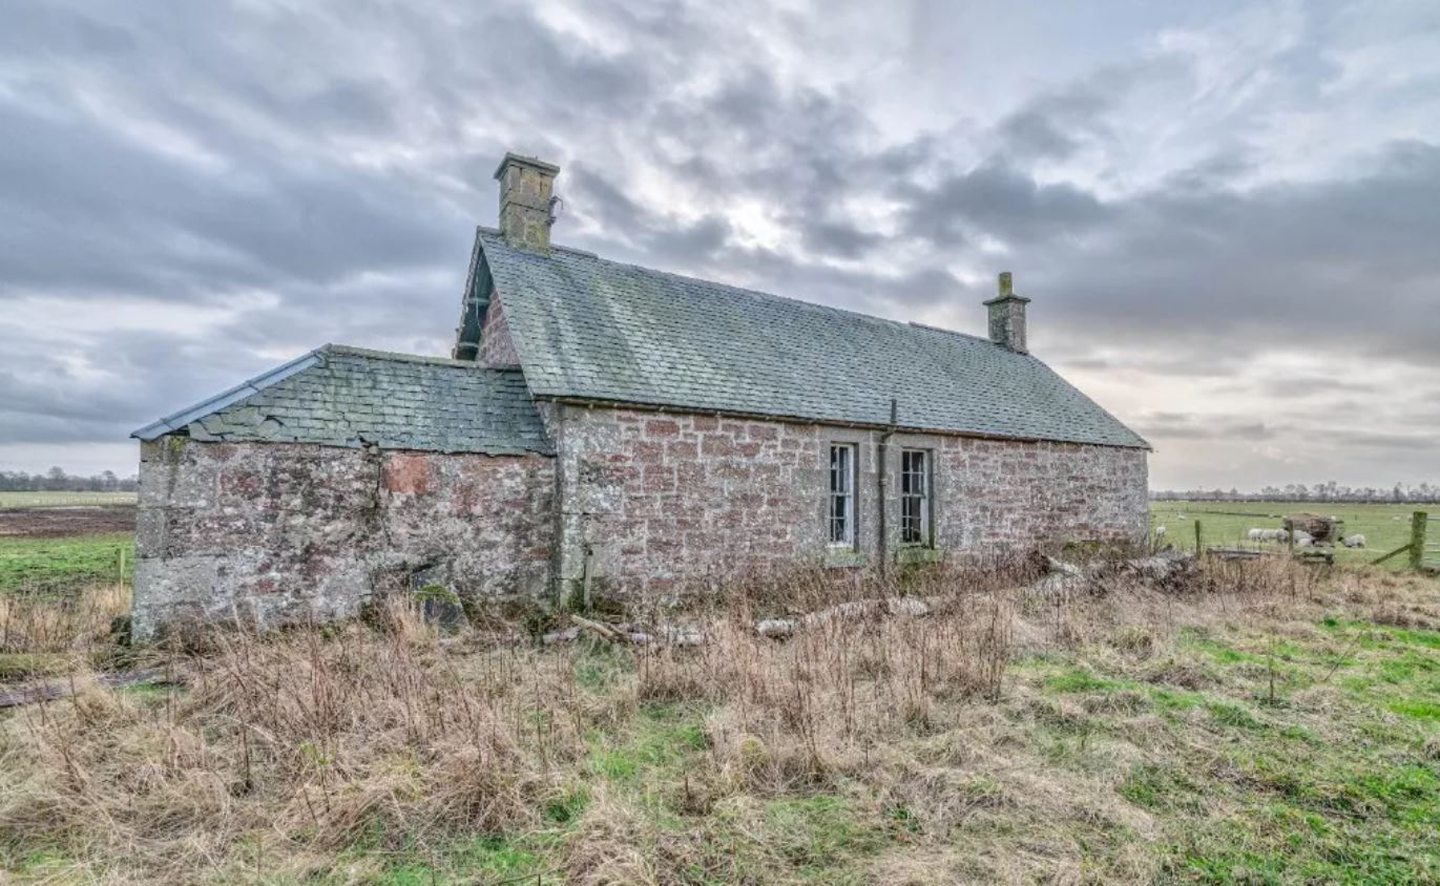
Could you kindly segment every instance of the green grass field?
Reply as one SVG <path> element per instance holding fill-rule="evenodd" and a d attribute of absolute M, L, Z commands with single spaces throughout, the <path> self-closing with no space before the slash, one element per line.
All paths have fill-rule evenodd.
<path fill-rule="evenodd" d="M 1344 520 L 1346 534 L 1364 534 L 1367 541 L 1366 549 L 1337 549 L 1337 562 L 1357 565 L 1370 562 L 1409 541 L 1411 514 L 1418 509 L 1432 511 L 1432 540 L 1440 534 L 1440 506 L 1404 504 L 1354 504 L 1274 501 L 1258 502 L 1219 502 L 1157 501 L 1151 503 L 1151 526 L 1166 526 L 1168 542 L 1182 549 L 1193 549 L 1195 542 L 1195 522 L 1201 523 L 1202 545 L 1254 547 L 1255 543 L 1246 540 L 1249 528 L 1279 529 L 1284 515 L 1303 512 L 1339 517 Z M 1272 542 L 1260 544 L 1262 548 L 1281 550 L 1286 546 Z M 1403 555 L 1387 564 L 1395 568 L 1403 566 Z"/>
<path fill-rule="evenodd" d="M 42 492 L 20 491 L 0 491 L 0 509 L 16 508 L 122 505 L 135 504 L 137 499 L 135 492 Z"/>
<path fill-rule="evenodd" d="M 122 576 L 128 582 L 133 571 L 134 551 L 133 533 L 113 533 L 61 538 L 0 538 L 0 594 L 24 590 L 49 591 L 63 591 L 98 583 L 112 583 Z"/>

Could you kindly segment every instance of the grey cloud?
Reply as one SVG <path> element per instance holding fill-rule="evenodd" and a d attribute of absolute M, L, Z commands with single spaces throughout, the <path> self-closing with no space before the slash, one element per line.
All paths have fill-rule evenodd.
<path fill-rule="evenodd" d="M 907 233 L 953 250 L 981 233 L 1020 243 L 1041 244 L 1055 237 L 1071 237 L 1092 229 L 1106 220 L 1110 212 L 1095 196 L 1069 184 L 1039 184 L 1030 176 L 1000 162 L 992 162 L 947 179 L 932 190 L 908 186 L 901 191 L 909 198 L 904 221 Z"/>
<path fill-rule="evenodd" d="M 1392 449 L 1437 452 L 1436 437 L 1432 434 L 1392 433 L 1373 431 L 1347 430 L 1336 430 L 1331 432 L 1331 442 L 1338 443 L 1348 446 L 1372 449 L 1388 450 Z"/>
<path fill-rule="evenodd" d="M 1059 367 L 1235 385 L 1235 394 L 1291 390 L 1296 415 L 1210 419 L 1163 411 L 1137 417 L 1140 430 L 1166 440 L 1285 442 L 1320 427 L 1313 415 L 1351 393 L 1356 416 L 1386 379 L 1251 378 L 1255 358 L 1279 347 L 1352 361 L 1370 354 L 1411 360 L 1419 373 L 1439 368 L 1440 147 L 1414 140 L 1335 175 L 1265 183 L 1267 152 L 1244 131 L 1218 133 L 1200 160 L 1143 189 L 1105 195 L 1039 173 L 1108 152 L 1144 121 L 1126 117 L 1125 102 L 1154 83 L 1197 81 L 1192 62 L 1169 55 L 1113 64 L 1014 101 L 997 121 L 924 120 L 902 139 L 879 123 L 863 78 L 845 83 L 790 63 L 742 9 L 731 26 L 709 8 L 672 3 L 587 2 L 562 33 L 518 2 L 464 8 L 436 2 L 273 5 L 100 5 L 59 1 L 8 12 L 0 38 L 0 128 L 7 134 L 0 164 L 0 303 L 29 294 L 91 300 L 97 310 L 125 312 L 141 300 L 235 308 L 235 316 L 193 334 L 128 331 L 0 351 L 0 440 L 106 440 L 327 340 L 444 352 L 476 223 L 494 222 L 494 160 L 509 147 L 562 162 L 560 240 L 622 259 L 894 317 L 948 316 L 977 329 L 995 270 L 1008 266 L 1032 304 L 1032 338 Z M 1335 72 L 1318 52 L 1300 50 L 1276 58 L 1269 73 L 1314 103 Z M 748 245 L 738 205 L 758 206 L 784 235 L 770 248 Z M 653 174 L 684 183 L 685 206 L 648 206 L 634 197 Z M 123 385 L 67 375 L 67 359 L 100 354 Z M 850 216 L 848 205 L 894 207 L 896 229 Z M 1392 440 L 1391 453 L 1423 453 L 1402 430 L 1359 429 Z M 1375 453 L 1383 444 L 1363 436 L 1344 439 Z M 7 345 L 28 333 L 7 327 Z"/>
<path fill-rule="evenodd" d="M 1115 107 L 1118 96 L 1128 88 L 1132 73 L 1110 70 L 1086 82 L 1073 85 L 1069 88 L 1037 97 L 1002 120 L 996 127 L 996 134 L 1001 143 L 1001 149 L 1006 156 L 1021 160 L 1065 159 L 1076 153 L 1085 142 L 1108 140 L 1114 136 L 1105 121 L 1105 113 Z"/>
<path fill-rule="evenodd" d="M 1194 440 L 1233 440 L 1256 441 L 1271 439 L 1287 429 L 1280 427 L 1268 426 L 1265 422 L 1238 417 L 1220 417 L 1162 411 L 1139 416 L 1136 420 L 1138 431 L 1148 438 L 1157 441 L 1167 439 Z"/>
<path fill-rule="evenodd" d="M 846 258 L 857 258 L 881 245 L 885 238 L 877 233 L 864 231 L 855 226 L 839 220 L 819 220 L 804 226 L 802 230 L 802 242 L 807 249 L 816 253 L 836 255 Z"/>
<path fill-rule="evenodd" d="M 1018 272 L 1043 299 L 1034 306 L 1074 333 L 1134 349 L 1165 339 L 1172 348 L 1203 343 L 1216 360 L 1249 356 L 1280 345 L 1321 353 L 1365 354 L 1408 359 L 1421 366 L 1440 367 L 1440 313 L 1434 281 L 1440 278 L 1440 255 L 1430 244 L 1440 241 L 1440 148 L 1403 143 L 1348 180 L 1265 186 L 1242 192 L 1229 189 L 1154 191 L 1108 204 L 1104 218 L 1088 227 L 1084 240 L 1059 237 L 1016 244 Z M 1196 372 L 1205 371 L 1203 355 Z"/>

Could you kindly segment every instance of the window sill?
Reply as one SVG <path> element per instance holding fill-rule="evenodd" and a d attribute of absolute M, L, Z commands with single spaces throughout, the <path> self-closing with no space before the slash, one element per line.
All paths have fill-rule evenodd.
<path fill-rule="evenodd" d="M 846 547 L 834 547 L 828 549 L 825 553 L 823 564 L 826 568 L 847 568 L 862 567 L 868 565 L 867 557 L 862 553 L 852 548 Z"/>
<path fill-rule="evenodd" d="M 943 559 L 943 551 L 935 548 L 915 546 L 898 548 L 894 552 L 895 562 L 903 564 L 930 563 L 940 563 Z"/>

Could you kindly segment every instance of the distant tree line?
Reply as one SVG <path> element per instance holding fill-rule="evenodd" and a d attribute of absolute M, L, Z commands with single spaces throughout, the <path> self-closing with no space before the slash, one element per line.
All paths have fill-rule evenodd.
<path fill-rule="evenodd" d="M 1397 483 L 1388 488 L 1366 487 L 1352 487 L 1329 481 L 1310 486 L 1304 484 L 1268 485 L 1258 491 L 1241 492 L 1234 488 L 1226 491 L 1220 489 L 1162 490 L 1151 492 L 1151 500 L 1232 501 L 1271 501 L 1276 500 L 1316 502 L 1384 503 L 1440 503 L 1440 485 L 1423 482 L 1416 484 Z"/>
<path fill-rule="evenodd" d="M 57 465 L 44 473 L 31 474 L 21 471 L 0 471 L 0 491 L 32 491 L 114 492 L 118 491 L 131 492 L 138 490 L 138 476 L 134 475 L 123 478 L 108 470 L 89 476 L 71 475 Z"/>

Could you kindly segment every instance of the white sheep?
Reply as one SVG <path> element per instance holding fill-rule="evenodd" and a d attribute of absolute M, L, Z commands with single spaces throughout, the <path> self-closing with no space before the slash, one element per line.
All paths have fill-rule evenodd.
<path fill-rule="evenodd" d="M 1294 535 L 1294 543 L 1296 547 L 1309 547 L 1314 546 L 1314 539 L 1311 534 L 1302 530 L 1295 530 Z"/>
<path fill-rule="evenodd" d="M 1366 537 L 1362 534 L 1355 534 L 1343 537 L 1341 541 L 1344 546 L 1348 548 L 1366 548 Z"/>
<path fill-rule="evenodd" d="M 1154 529 L 1154 541 L 1156 545 L 1163 543 L 1167 534 L 1166 526 L 1160 525 Z"/>
<path fill-rule="evenodd" d="M 1255 542 L 1273 541 L 1280 542 L 1284 542 L 1288 540 L 1288 534 L 1286 530 L 1282 529 L 1273 529 L 1253 528 L 1248 531 L 1247 536 L 1248 540 Z"/>

